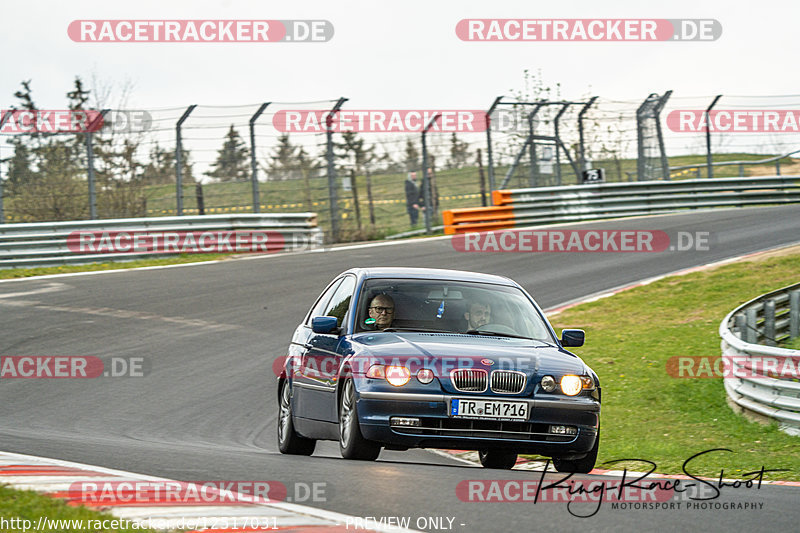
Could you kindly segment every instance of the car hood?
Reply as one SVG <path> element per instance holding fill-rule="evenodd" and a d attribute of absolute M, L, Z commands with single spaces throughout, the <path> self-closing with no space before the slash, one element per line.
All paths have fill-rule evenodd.
<path fill-rule="evenodd" d="M 483 368 L 489 371 L 500 369 L 522 371 L 529 376 L 549 374 L 556 375 L 583 373 L 586 367 L 581 359 L 557 346 L 535 340 L 472 335 L 452 333 L 384 332 L 369 332 L 355 335 L 351 339 L 357 352 L 386 364 L 407 364 L 414 373 L 416 365 L 433 369 L 437 376 L 447 376 L 453 368 Z"/>

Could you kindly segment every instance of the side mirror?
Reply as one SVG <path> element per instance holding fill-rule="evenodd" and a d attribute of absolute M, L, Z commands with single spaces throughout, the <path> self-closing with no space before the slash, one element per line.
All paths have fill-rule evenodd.
<path fill-rule="evenodd" d="M 578 347 L 583 346 L 585 339 L 585 331 L 578 329 L 563 329 L 562 332 L 562 336 L 561 343 L 563 347 Z"/>
<path fill-rule="evenodd" d="M 312 329 L 314 333 L 325 334 L 333 334 L 338 333 L 337 317 L 325 316 L 321 316 L 312 318 Z"/>

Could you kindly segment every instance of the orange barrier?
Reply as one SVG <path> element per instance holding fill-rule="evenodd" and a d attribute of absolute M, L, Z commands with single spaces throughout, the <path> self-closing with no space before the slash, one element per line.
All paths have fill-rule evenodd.
<path fill-rule="evenodd" d="M 512 204 L 512 190 L 493 190 L 492 193 L 493 205 L 498 206 L 503 206 Z"/>
<path fill-rule="evenodd" d="M 445 234 L 452 234 L 479 231 L 483 231 L 512 228 L 515 226 L 513 208 L 510 206 L 500 206 L 469 208 L 452 209 L 443 211 L 443 222 L 445 226 L 444 230 Z"/>

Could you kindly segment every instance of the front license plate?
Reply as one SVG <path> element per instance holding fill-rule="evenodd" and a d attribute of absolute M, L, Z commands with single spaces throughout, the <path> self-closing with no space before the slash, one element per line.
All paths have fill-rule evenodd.
<path fill-rule="evenodd" d="M 502 401 L 456 398 L 452 398 L 450 406 L 450 417 L 475 418 L 488 418 L 514 420 L 528 420 L 528 406 L 527 402 Z"/>

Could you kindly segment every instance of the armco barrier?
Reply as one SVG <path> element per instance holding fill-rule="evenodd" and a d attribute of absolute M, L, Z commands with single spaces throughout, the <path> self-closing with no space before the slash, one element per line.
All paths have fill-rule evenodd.
<path fill-rule="evenodd" d="M 726 373 L 724 385 L 730 404 L 735 410 L 759 419 L 776 420 L 784 432 L 800 436 L 800 374 L 800 350 L 775 347 L 780 341 L 800 336 L 800 282 L 793 285 L 758 297 L 740 306 L 727 315 L 720 325 L 721 347 L 723 359 L 731 363 L 731 371 Z"/>
<path fill-rule="evenodd" d="M 84 254 L 71 251 L 67 244 L 67 238 L 71 233 L 80 231 L 105 232 L 189 232 L 216 231 L 251 230 L 278 232 L 283 238 L 281 249 L 291 250 L 322 246 L 323 233 L 317 226 L 317 213 L 284 213 L 280 214 L 238 214 L 118 219 L 40 223 L 6 224 L 0 225 L 0 268 L 30 267 L 88 263 L 115 260 L 128 260 L 173 255 L 166 253 L 138 252 Z"/>
<path fill-rule="evenodd" d="M 445 233 L 449 234 L 560 222 L 582 221 L 672 212 L 687 209 L 718 207 L 738 207 L 800 203 L 800 176 L 776 176 L 770 177 L 698 179 L 675 181 L 657 181 L 626 183 L 608 183 L 493 191 L 493 207 L 448 210 L 444 212 Z"/>

